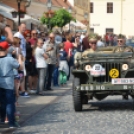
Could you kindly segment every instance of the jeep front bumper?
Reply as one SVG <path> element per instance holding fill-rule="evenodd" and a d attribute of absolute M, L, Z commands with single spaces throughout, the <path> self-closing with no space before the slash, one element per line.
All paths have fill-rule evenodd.
<path fill-rule="evenodd" d="M 117 90 L 134 90 L 134 84 L 130 84 L 120 85 L 106 84 L 82 84 L 78 86 L 76 86 L 76 90 L 81 91 L 106 91 L 104 90 L 108 91 L 109 90 L 111 91 L 114 90 L 112 91 Z"/>

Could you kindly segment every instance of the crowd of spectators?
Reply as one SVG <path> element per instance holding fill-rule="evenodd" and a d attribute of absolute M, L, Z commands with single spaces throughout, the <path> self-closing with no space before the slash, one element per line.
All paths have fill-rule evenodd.
<path fill-rule="evenodd" d="M 72 34 L 68 32 L 60 33 L 58 30 L 52 33 L 48 33 L 44 31 L 39 33 L 38 31 L 34 30 L 27 30 L 26 25 L 23 23 L 18 26 L 18 31 L 13 35 L 11 30 L 9 26 L 4 26 L 0 25 L 0 83 L 0 119 L 1 123 L 5 123 L 5 119 L 8 123 L 10 128 L 19 127 L 19 125 L 15 118 L 17 112 L 16 108 L 18 100 L 20 96 L 25 97 L 30 97 L 31 94 L 35 94 L 45 96 L 45 91 L 52 91 L 52 85 L 56 87 L 65 86 L 70 76 L 70 70 L 73 65 L 73 58 L 76 51 L 81 51 L 85 47 L 81 47 L 81 41 L 80 34 Z"/>
<path fill-rule="evenodd" d="M 0 119 L 1 123 L 4 123 L 6 118 L 8 119 L 9 127 L 11 128 L 19 126 L 18 121 L 17 123 L 15 118 L 16 108 L 16 104 L 18 100 L 19 96 L 26 97 L 30 97 L 29 94 L 35 94 L 45 96 L 45 91 L 52 91 L 52 85 L 55 87 L 66 86 L 67 82 L 70 77 L 71 69 L 74 64 L 74 56 L 76 52 L 82 52 L 90 48 L 89 41 L 89 34 L 81 33 L 73 33 L 65 32 L 61 33 L 57 30 L 51 33 L 44 32 L 46 31 L 39 32 L 36 30 L 27 30 L 26 25 L 23 23 L 18 26 L 18 31 L 13 35 L 11 30 L 9 26 L 3 27 L 0 25 L 1 29 L 0 30 L 0 108 L 1 106 L 0 113 Z M 108 45 L 112 43 L 112 39 L 111 35 L 106 34 L 105 39 L 106 44 Z M 101 37 L 98 37 L 97 47 L 105 46 L 105 43 L 103 42 Z"/>

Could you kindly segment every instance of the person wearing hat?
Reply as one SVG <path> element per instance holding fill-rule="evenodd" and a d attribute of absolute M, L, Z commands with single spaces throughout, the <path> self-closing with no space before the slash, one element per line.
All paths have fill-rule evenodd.
<path fill-rule="evenodd" d="M 97 34 L 90 34 L 89 37 L 89 43 L 90 49 L 85 50 L 82 54 L 82 57 L 86 57 L 88 53 L 94 53 L 95 52 L 97 48 L 97 44 L 98 36 Z"/>
<path fill-rule="evenodd" d="M 14 118 L 15 110 L 15 106 L 14 85 L 14 76 L 13 69 L 21 69 L 23 68 L 21 60 L 21 58 L 19 55 L 18 61 L 12 57 L 11 56 L 7 56 L 7 51 L 9 47 L 8 43 L 6 41 L 1 43 L 0 44 L 0 101 L 1 107 L 0 116 L 1 122 L 3 122 L 4 123 L 6 116 L 7 115 L 9 123 L 9 127 L 12 128 L 17 127 L 15 123 L 15 116 Z"/>
<path fill-rule="evenodd" d="M 124 35 L 120 34 L 119 34 L 117 38 L 117 45 L 113 50 L 113 52 L 134 52 L 133 47 L 129 46 L 126 45 L 126 37 Z"/>
<path fill-rule="evenodd" d="M 113 52 L 117 53 L 122 52 L 134 52 L 133 47 L 129 46 L 126 45 L 126 37 L 124 35 L 120 34 L 119 34 L 117 38 L 117 45 L 114 49 Z M 127 96 L 126 94 L 122 96 L 124 98 L 122 99 L 128 100 L 128 94 Z"/>
<path fill-rule="evenodd" d="M 91 49 L 87 49 L 83 52 L 76 52 L 74 56 L 74 65 L 77 66 L 77 58 L 86 57 L 88 53 L 92 53 L 96 51 L 97 47 L 97 45 L 98 35 L 96 34 L 90 34 L 89 37 L 89 48 Z"/>
<path fill-rule="evenodd" d="M 119 34 L 117 38 L 118 46 L 122 46 L 125 45 L 126 41 L 126 37 L 124 35 L 120 34 Z"/>
<path fill-rule="evenodd" d="M 59 31 L 57 31 L 59 30 L 55 31 L 54 35 L 55 33 L 55 43 L 57 46 L 62 43 L 62 37 Z"/>

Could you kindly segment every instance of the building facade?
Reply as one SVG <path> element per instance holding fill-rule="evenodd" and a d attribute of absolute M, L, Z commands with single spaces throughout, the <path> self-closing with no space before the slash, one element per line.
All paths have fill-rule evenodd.
<path fill-rule="evenodd" d="M 90 30 L 93 32 L 97 33 L 101 35 L 103 35 L 107 32 L 112 32 L 116 34 L 117 34 L 121 33 L 126 35 L 127 37 L 129 36 L 133 36 L 134 34 L 134 26 L 133 28 L 134 21 L 134 17 L 132 14 L 134 11 L 133 4 L 134 6 L 134 1 L 132 0 L 91 0 L 90 3 Z"/>
<path fill-rule="evenodd" d="M 75 12 L 76 20 L 77 20 L 81 22 L 86 25 L 87 25 L 87 31 L 89 34 L 90 30 L 89 28 L 90 24 L 90 5 L 89 7 L 90 3 L 90 0 L 74 0 L 74 6 L 75 10 L 76 14 Z"/>
<path fill-rule="evenodd" d="M 25 7 L 26 1 L 24 0 L 22 0 L 20 6 L 21 4 L 20 8 L 21 10 L 26 11 L 27 15 L 24 16 L 30 15 L 27 17 L 30 19 L 28 19 L 26 24 L 28 29 L 33 29 L 38 27 L 39 25 L 40 27 L 39 20 L 43 15 L 45 11 L 46 12 L 48 11 L 47 4 L 47 0 L 31 0 L 31 3 L 29 7 Z M 72 7 L 72 13 L 73 11 L 74 13 L 73 8 L 69 2 L 70 1 L 64 0 L 51 0 L 52 4 L 52 9 L 50 10 L 55 11 L 59 9 L 63 8 L 67 10 L 70 8 L 68 7 Z M 0 1 L 0 2 L 5 5 L 6 8 L 6 5 L 13 8 L 17 11 L 18 11 L 18 7 L 17 0 L 4 0 Z M 21 17 L 21 22 L 25 22 L 24 21 Z M 5 17 L 6 17 L 5 13 L 4 16 Z M 11 17 L 11 14 L 10 15 Z M 9 20 L 8 21 L 9 23 Z"/>
<path fill-rule="evenodd" d="M 91 0 L 74 0 L 74 6 L 76 13 L 76 19 L 80 21 L 85 21 L 83 20 L 88 19 L 89 22 L 89 7 L 90 1 Z M 83 17 L 85 16 L 84 15 L 86 12 L 88 15 L 87 17 L 88 17 L 88 18 Z"/>
<path fill-rule="evenodd" d="M 47 12 L 48 11 L 47 6 L 47 0 L 32 0 L 30 7 L 27 8 L 27 13 L 35 18 L 39 18 L 45 13 L 43 12 Z M 63 8 L 67 10 L 68 10 L 68 9 L 71 5 L 68 1 L 64 0 L 51 0 L 52 4 L 52 9 L 51 10 L 55 11 L 59 9 Z"/>

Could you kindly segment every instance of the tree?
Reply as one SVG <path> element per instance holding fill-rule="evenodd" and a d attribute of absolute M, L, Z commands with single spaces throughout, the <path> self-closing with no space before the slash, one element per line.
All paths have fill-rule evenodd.
<path fill-rule="evenodd" d="M 48 27 L 50 24 L 51 28 L 52 28 L 56 26 L 61 27 L 65 26 L 67 24 L 71 21 L 75 21 L 75 20 L 71 14 L 67 11 L 64 9 L 60 9 L 56 11 L 55 12 L 52 18 L 50 18 L 46 16 L 42 16 L 41 21 L 42 23 L 47 25 Z"/>

